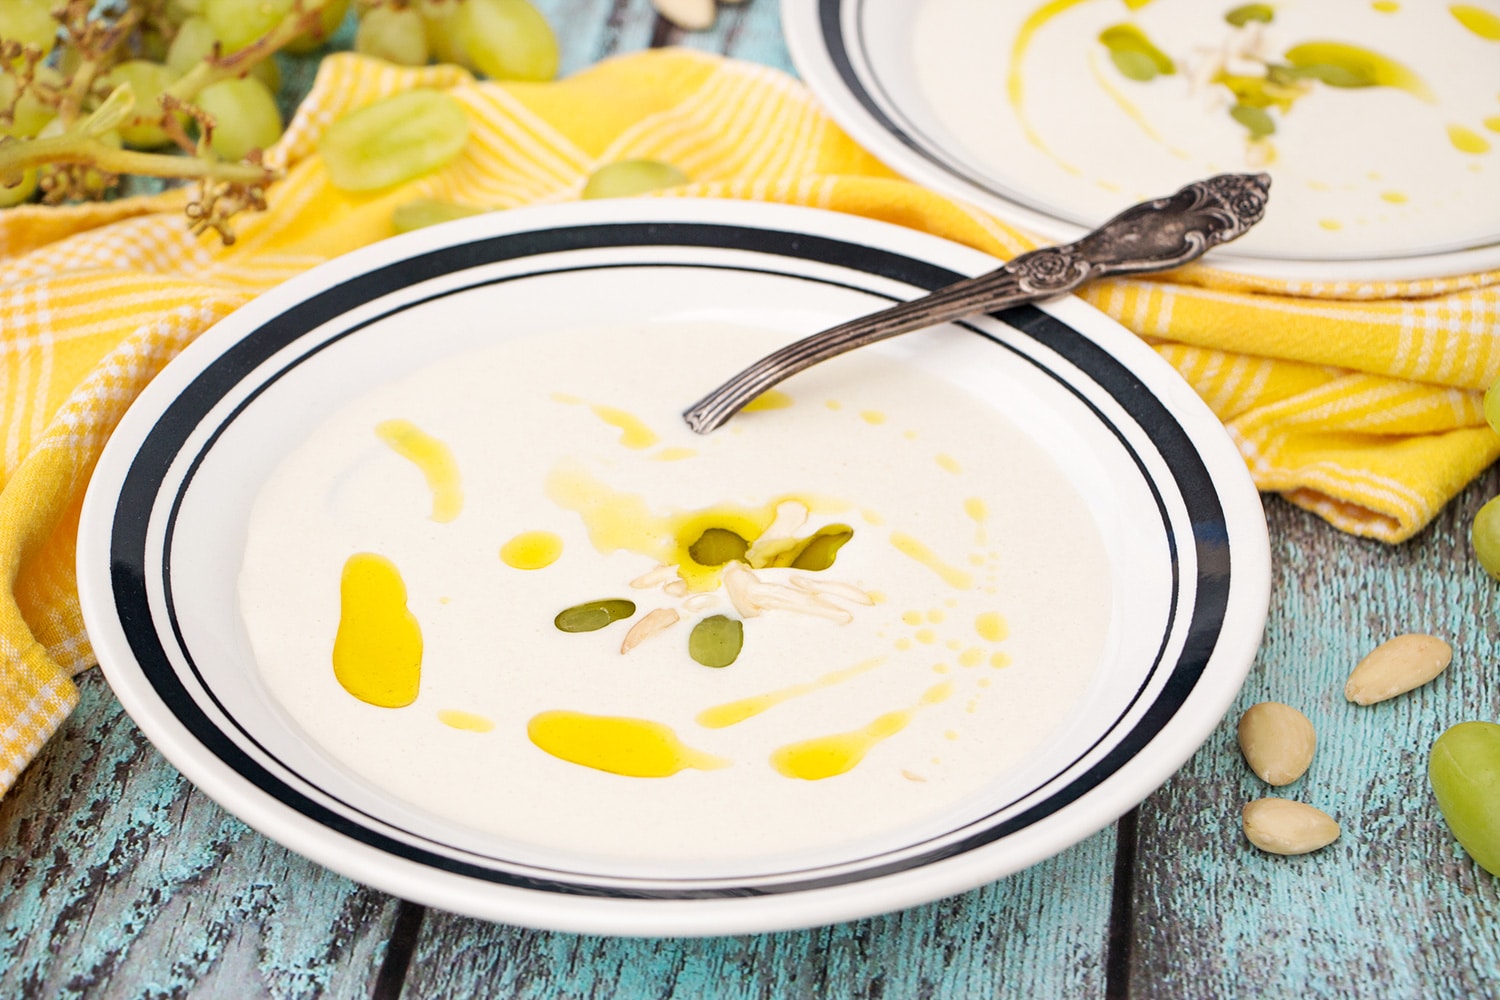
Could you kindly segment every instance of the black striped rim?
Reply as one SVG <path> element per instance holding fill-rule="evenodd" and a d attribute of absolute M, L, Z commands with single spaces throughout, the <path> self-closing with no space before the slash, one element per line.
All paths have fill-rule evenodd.
<path fill-rule="evenodd" d="M 679 900 L 774 894 L 826 888 L 890 875 L 974 851 L 1045 819 L 1105 782 L 1162 731 L 1195 688 L 1217 643 L 1231 587 L 1228 526 L 1211 477 L 1191 439 L 1158 399 L 1121 362 L 1072 327 L 1037 309 L 1025 307 L 1002 314 L 1006 325 L 1070 363 L 1122 408 L 1171 471 L 1171 492 L 1186 507 L 1192 538 L 1179 538 L 1172 529 L 1160 489 L 1123 433 L 1083 393 L 1040 363 L 1018 353 L 1088 406 L 1131 455 L 1153 495 L 1171 548 L 1172 612 L 1151 675 L 1166 671 L 1157 695 L 1128 732 L 1120 732 L 1128 706 L 1106 738 L 1118 737 L 1105 755 L 1053 794 L 1010 817 L 969 823 L 960 836 L 835 866 L 728 880 L 609 879 L 610 885 L 590 884 L 601 876 L 543 870 L 495 859 L 495 867 L 411 842 L 381 831 L 382 821 L 325 807 L 258 762 L 212 721 L 177 676 L 164 643 L 167 635 L 211 699 L 173 613 L 170 569 L 171 535 L 192 475 L 247 401 L 209 428 L 209 412 L 259 365 L 323 324 L 393 292 L 471 268 L 543 254 L 633 246 L 742 249 L 766 255 L 755 267 L 734 267 L 800 280 L 834 282 L 775 270 L 774 257 L 815 261 L 929 290 L 963 277 L 944 268 L 893 252 L 797 232 L 703 223 L 623 223 L 584 225 L 502 235 L 438 249 L 371 270 L 309 296 L 268 321 L 218 355 L 168 404 L 142 441 L 121 484 L 110 540 L 110 570 L 117 614 L 137 663 L 157 697 L 207 753 L 282 807 L 366 847 L 422 866 L 504 886 L 557 893 L 628 899 Z M 148 602 L 148 578 L 163 585 L 169 609 L 167 622 L 157 622 Z M 148 525 L 167 506 L 163 551 L 154 556 L 147 543 Z M 252 396 L 325 347 L 319 343 L 253 388 Z M 580 269 L 557 256 L 545 268 L 506 280 Z M 1181 579 L 1177 546 L 1192 548 L 1194 577 Z M 187 457 L 190 470 L 175 486 L 166 480 L 172 463 Z M 689 252 L 682 261 L 607 266 L 703 267 Z M 1191 594 L 1192 611 L 1185 628 L 1176 624 L 1184 588 Z M 1162 660 L 1173 635 L 1182 637 L 1182 650 L 1171 663 Z M 211 431 L 191 455 L 185 451 L 191 435 L 204 429 Z M 1131 703 L 1135 706 L 1152 680 L 1149 676 Z M 233 723 L 230 707 L 215 702 L 218 710 Z M 349 337 L 368 322 L 335 337 Z"/>

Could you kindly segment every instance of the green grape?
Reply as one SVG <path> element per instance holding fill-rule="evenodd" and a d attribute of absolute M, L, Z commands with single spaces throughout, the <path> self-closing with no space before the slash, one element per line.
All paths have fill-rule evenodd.
<path fill-rule="evenodd" d="M 417 199 L 398 206 L 393 210 L 392 224 L 396 233 L 406 233 L 433 225 L 479 214 L 484 214 L 484 210 L 435 199 Z"/>
<path fill-rule="evenodd" d="M 1471 525 L 1471 544 L 1481 565 L 1490 576 L 1500 580 L 1500 496 L 1487 501 L 1476 514 Z"/>
<path fill-rule="evenodd" d="M 341 25 L 348 11 L 350 0 L 324 0 L 319 12 L 319 22 L 317 27 L 300 35 L 285 46 L 283 50 L 293 54 L 307 54 L 324 46 Z"/>
<path fill-rule="evenodd" d="M 252 77 L 218 82 L 206 88 L 197 96 L 196 103 L 214 118 L 215 126 L 211 141 L 212 150 L 223 160 L 241 161 L 253 148 L 266 149 L 281 136 L 283 124 L 274 96 L 261 81 Z"/>
<path fill-rule="evenodd" d="M 210 56 L 217 39 L 212 26 L 205 17 L 191 16 L 182 22 L 168 50 L 165 63 L 175 77 L 181 77 Z"/>
<path fill-rule="evenodd" d="M 1493 429 L 1500 433 L 1500 380 L 1496 380 L 1487 390 L 1484 397 L 1484 412 L 1487 421 Z"/>
<path fill-rule="evenodd" d="M 237 51 L 265 36 L 279 26 L 293 8 L 295 0 L 203 0 L 203 14 L 227 53 Z"/>
<path fill-rule="evenodd" d="M 587 181 L 581 195 L 582 199 L 595 199 L 632 196 L 689 183 L 689 178 L 679 168 L 667 163 L 645 159 L 633 159 L 613 162 L 594 171 Z"/>
<path fill-rule="evenodd" d="M 318 144 L 331 184 L 344 191 L 366 191 L 389 187 L 442 167 L 460 154 L 468 140 L 469 121 L 463 107 L 448 94 L 428 89 L 413 89 L 382 100 L 343 117 L 330 126 Z"/>
<path fill-rule="evenodd" d="M 130 60 L 112 67 L 101 79 L 111 89 L 123 83 L 129 83 L 135 98 L 135 114 L 148 115 L 160 111 L 159 99 L 161 94 L 173 81 L 173 73 L 167 66 L 142 60 Z M 148 149 L 168 145 L 172 140 L 161 127 L 152 124 L 123 127 L 120 131 L 125 144 L 131 148 Z"/>
<path fill-rule="evenodd" d="M 203 0 L 167 0 L 165 7 L 165 15 L 170 24 L 179 25 L 191 17 L 201 15 L 203 8 Z"/>
<path fill-rule="evenodd" d="M 426 39 L 430 53 L 438 62 L 456 65 L 472 70 L 477 69 L 464 47 L 464 39 L 457 25 L 456 16 L 459 4 L 456 0 L 419 0 L 418 11 L 424 22 Z"/>
<path fill-rule="evenodd" d="M 38 177 L 36 168 L 23 170 L 19 183 L 14 186 L 6 187 L 0 178 L 0 209 L 12 207 L 27 202 L 36 192 L 38 185 Z"/>
<path fill-rule="evenodd" d="M 28 92 L 16 103 L 13 123 L 5 130 L 6 134 L 24 138 L 34 137 L 55 117 L 54 111 L 39 101 L 32 92 Z M 11 74 L 0 72 L 0 107 L 8 107 L 15 98 L 16 80 Z M 45 67 L 39 67 L 39 77 L 47 77 L 49 83 L 58 82 L 50 78 L 55 75 Z"/>
<path fill-rule="evenodd" d="M 1500 876 L 1500 724 L 1475 721 L 1457 724 L 1445 732 L 1434 742 L 1429 758 L 1428 775 L 1439 809 L 1453 834 L 1478 865 L 1492 874 Z"/>
<path fill-rule="evenodd" d="M 0 39 L 15 41 L 25 45 L 35 45 L 45 54 L 50 53 L 56 42 L 59 24 L 51 15 L 52 0 L 3 0 L 0 4 Z"/>
<path fill-rule="evenodd" d="M 386 7 L 376 7 L 363 14 L 360 18 L 353 46 L 357 52 L 400 65 L 411 66 L 425 66 L 429 59 L 429 49 L 424 21 L 420 14 L 413 8 L 398 9 Z"/>
<path fill-rule="evenodd" d="M 553 79 L 557 74 L 560 56 L 558 43 L 546 18 L 526 0 L 462 0 L 453 23 L 463 40 L 463 47 L 480 72 L 494 79 L 539 82 Z"/>

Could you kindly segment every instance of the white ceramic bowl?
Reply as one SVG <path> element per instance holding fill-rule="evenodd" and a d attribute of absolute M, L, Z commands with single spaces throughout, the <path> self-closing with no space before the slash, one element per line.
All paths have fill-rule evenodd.
<path fill-rule="evenodd" d="M 236 590 L 253 500 L 282 458 L 338 407 L 419 367 L 511 337 L 608 322 L 722 321 L 783 331 L 786 340 L 994 266 L 984 254 L 918 233 L 841 214 L 747 203 L 625 199 L 489 214 L 392 239 L 326 264 L 267 293 L 208 331 L 164 370 L 129 411 L 102 456 L 86 500 L 79 542 L 79 583 L 89 635 L 111 685 L 150 739 L 201 789 L 258 830 L 326 866 L 397 895 L 492 920 L 579 932 L 652 935 L 729 934 L 816 925 L 896 909 L 978 886 L 1047 857 L 1109 824 L 1167 779 L 1213 730 L 1240 687 L 1260 642 L 1269 593 L 1269 549 L 1258 495 L 1222 427 L 1186 384 L 1132 334 L 1073 299 L 937 328 L 870 348 L 943 379 L 1049 449 L 1103 538 L 1110 587 L 1109 640 L 1078 699 L 1035 750 L 941 815 L 915 816 L 879 840 L 804 852 L 793 849 L 715 870 L 702 864 L 632 864 L 508 842 L 420 808 L 343 766 L 300 726 L 263 681 L 239 613 Z"/>

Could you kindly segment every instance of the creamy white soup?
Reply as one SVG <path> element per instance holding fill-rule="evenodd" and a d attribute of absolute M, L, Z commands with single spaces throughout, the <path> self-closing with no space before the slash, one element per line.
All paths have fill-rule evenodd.
<path fill-rule="evenodd" d="M 436 364 L 358 398 L 315 429 L 266 482 L 255 502 L 239 585 L 244 620 L 266 685 L 305 735 L 361 778 L 435 816 L 507 841 L 602 858 L 678 861 L 757 858 L 866 841 L 952 809 L 1032 753 L 1074 708 L 1103 655 L 1112 604 L 1104 544 L 1084 503 L 1057 464 L 985 402 L 897 360 L 862 351 L 790 381 L 708 437 L 691 434 L 678 412 L 726 373 L 711 362 L 719 343 L 781 345 L 784 334 L 686 324 L 583 330 L 522 339 Z"/>
<path fill-rule="evenodd" d="M 912 40 L 918 84 L 934 115 L 977 170 L 1024 201 L 1066 219 L 1099 221 L 1133 201 L 1168 194 L 1184 183 L 1214 173 L 1266 170 L 1274 180 L 1267 217 L 1235 247 L 1287 257 L 1393 256 L 1490 244 L 1500 238 L 1500 3 L 1426 3 L 1419 0 L 1284 0 L 1269 4 L 1192 0 L 924 0 Z"/>

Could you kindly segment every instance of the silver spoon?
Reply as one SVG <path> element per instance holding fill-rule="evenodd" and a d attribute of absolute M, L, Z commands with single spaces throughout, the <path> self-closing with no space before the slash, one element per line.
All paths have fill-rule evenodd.
<path fill-rule="evenodd" d="M 918 299 L 890 307 L 812 335 L 780 349 L 741 371 L 683 413 L 689 428 L 702 435 L 715 430 L 753 399 L 788 377 L 815 364 L 864 345 L 982 311 L 986 313 L 1068 293 L 1096 277 L 1169 269 L 1188 263 L 1215 246 L 1236 239 L 1263 217 L 1271 179 L 1267 174 L 1222 174 L 1190 184 L 1170 196 L 1134 205 L 1075 242 L 1025 252 L 994 271 L 957 282 Z"/>

